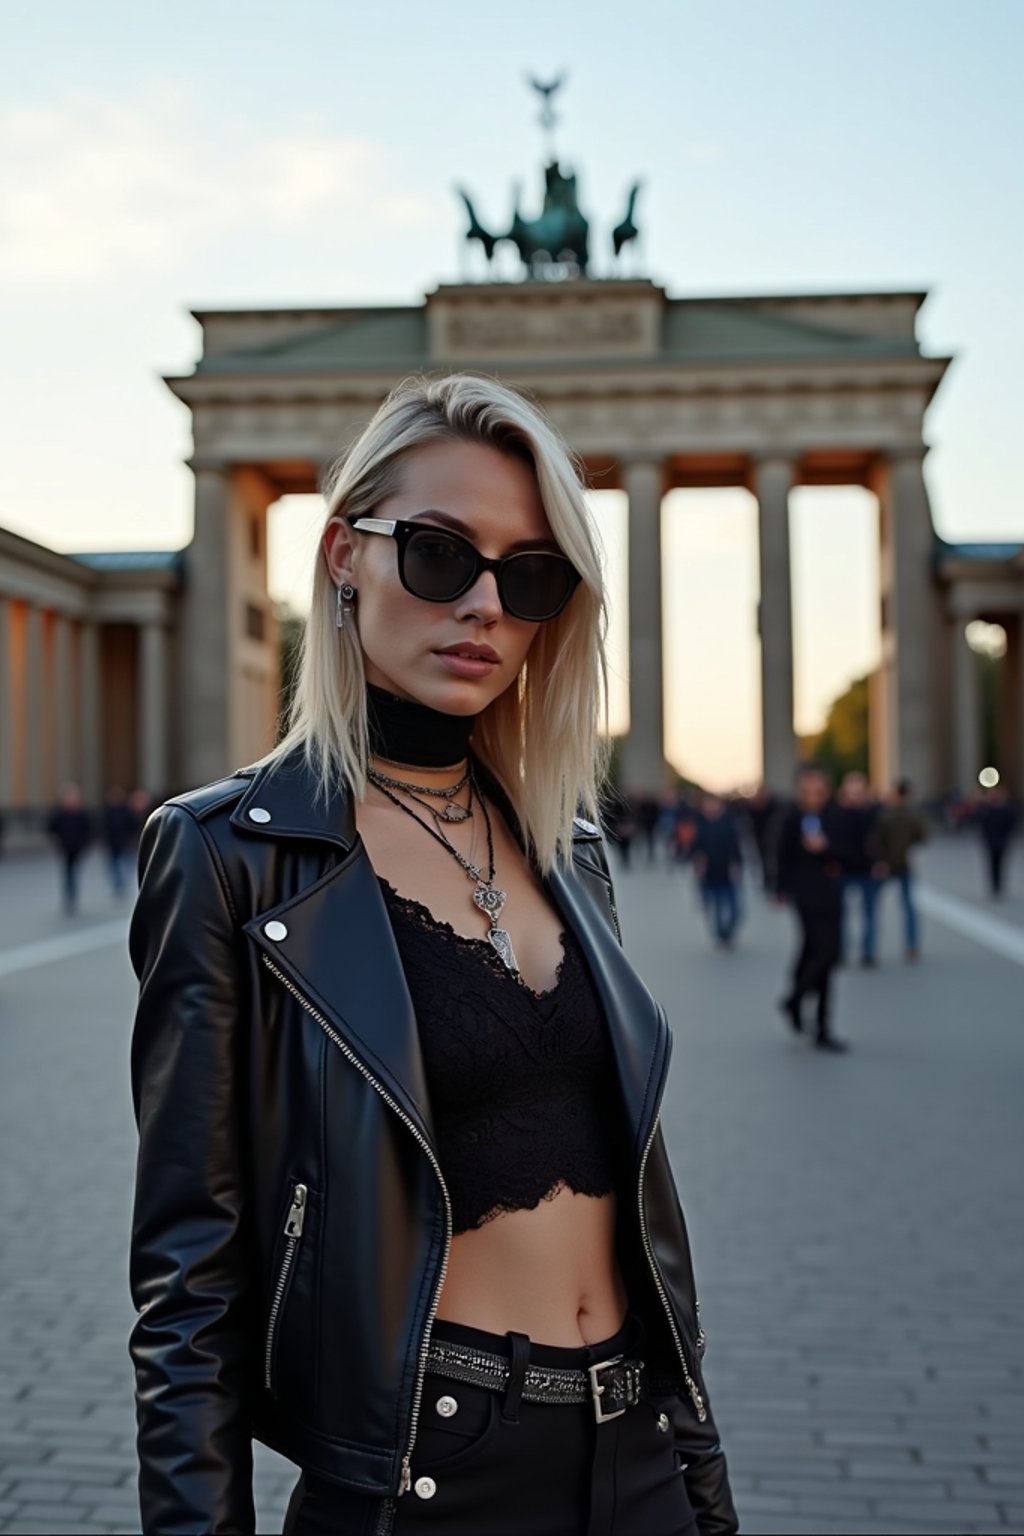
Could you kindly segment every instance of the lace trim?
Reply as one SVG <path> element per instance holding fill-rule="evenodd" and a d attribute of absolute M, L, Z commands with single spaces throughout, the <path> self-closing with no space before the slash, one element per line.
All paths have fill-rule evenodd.
<path fill-rule="evenodd" d="M 552 983 L 546 988 L 538 990 L 530 986 L 520 973 L 511 972 L 502 962 L 486 937 L 477 937 L 463 934 L 446 921 L 436 917 L 426 905 L 397 891 L 383 876 L 377 875 L 378 882 L 384 889 L 387 901 L 402 910 L 408 918 L 423 927 L 441 933 L 461 945 L 470 946 L 473 952 L 486 961 L 495 974 L 521 987 L 535 998 L 547 1000 L 553 997 L 563 985 L 568 954 L 568 932 L 563 929 L 559 935 L 561 954 Z"/>

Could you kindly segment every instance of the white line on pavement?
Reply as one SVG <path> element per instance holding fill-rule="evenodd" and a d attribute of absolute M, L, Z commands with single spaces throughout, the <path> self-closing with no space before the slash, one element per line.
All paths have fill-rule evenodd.
<path fill-rule="evenodd" d="M 74 932 L 21 945 L 0 952 L 0 977 L 12 975 L 120 942 L 127 944 L 127 923 L 124 918 Z"/>
<path fill-rule="evenodd" d="M 920 886 L 918 892 L 920 906 L 923 912 L 965 937 L 971 939 L 1019 965 L 1024 966 L 1024 930 L 987 911 L 981 911 L 974 905 L 929 886 Z"/>

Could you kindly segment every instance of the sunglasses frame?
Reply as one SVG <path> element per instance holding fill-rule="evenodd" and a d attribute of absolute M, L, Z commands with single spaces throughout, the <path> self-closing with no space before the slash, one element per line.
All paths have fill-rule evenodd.
<path fill-rule="evenodd" d="M 453 530 L 412 520 L 375 518 L 368 516 L 357 516 L 348 520 L 351 527 L 357 531 L 393 537 L 397 545 L 399 578 L 404 589 L 420 600 L 437 603 L 454 602 L 472 587 L 483 571 L 492 571 L 495 576 L 499 598 L 505 612 L 525 622 L 538 623 L 549 622 L 562 612 L 582 578 L 565 555 L 551 550 L 521 550 L 499 558 L 484 557 L 467 537 Z M 405 578 L 405 551 L 415 533 L 437 532 L 466 545 L 473 553 L 475 565 L 466 582 L 454 594 L 441 598 L 426 597 L 412 588 Z M 561 561 L 567 568 L 571 577 L 568 591 L 554 611 L 542 618 L 527 617 L 519 613 L 507 602 L 504 589 L 504 575 L 509 565 L 521 559 L 534 557 L 539 554 Z"/>

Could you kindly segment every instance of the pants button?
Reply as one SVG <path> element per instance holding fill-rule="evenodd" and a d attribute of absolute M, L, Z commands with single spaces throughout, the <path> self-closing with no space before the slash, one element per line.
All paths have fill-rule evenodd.
<path fill-rule="evenodd" d="M 446 1418 L 454 1416 L 458 1410 L 458 1401 L 452 1396 L 448 1395 L 444 1395 L 437 1400 L 436 1409 L 439 1415 Z"/>
<path fill-rule="evenodd" d="M 659 1414 L 657 1422 L 657 1429 L 662 1432 L 667 1432 L 669 1428 L 669 1420 L 667 1415 L 663 1412 Z"/>
<path fill-rule="evenodd" d="M 422 1499 L 430 1499 L 435 1495 L 437 1486 L 435 1480 L 427 1475 L 417 1479 L 414 1485 L 414 1490 L 418 1497 Z"/>

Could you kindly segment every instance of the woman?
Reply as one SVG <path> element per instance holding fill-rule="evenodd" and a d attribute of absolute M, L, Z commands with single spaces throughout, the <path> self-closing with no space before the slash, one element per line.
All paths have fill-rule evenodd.
<path fill-rule="evenodd" d="M 596 814 L 597 735 L 603 680 L 603 596 L 597 550 L 578 478 L 562 442 L 531 405 L 491 381 L 459 376 L 404 385 L 384 404 L 331 483 L 291 731 L 263 762 L 169 803 L 146 825 L 130 950 L 140 983 L 132 1072 L 141 1139 L 132 1257 L 143 1524 L 149 1532 L 250 1532 L 252 1435 L 302 1467 L 285 1526 L 289 1532 L 678 1536 L 736 1529 L 725 1469 L 700 1373 L 702 1345 L 686 1235 L 656 1119 L 670 1050 L 666 1020 L 623 956 Z"/>

